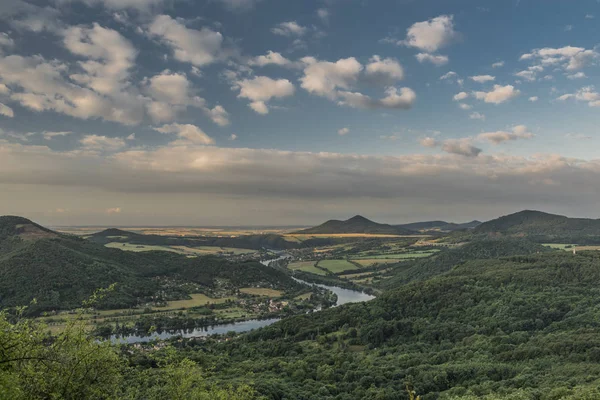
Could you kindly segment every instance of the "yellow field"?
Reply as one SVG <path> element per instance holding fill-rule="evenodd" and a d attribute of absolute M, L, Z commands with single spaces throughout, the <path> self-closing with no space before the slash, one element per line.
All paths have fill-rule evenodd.
<path fill-rule="evenodd" d="M 240 288 L 239 290 L 240 292 L 252 295 L 260 296 L 273 297 L 279 297 L 283 294 L 282 291 L 277 290 L 268 288 Z"/>

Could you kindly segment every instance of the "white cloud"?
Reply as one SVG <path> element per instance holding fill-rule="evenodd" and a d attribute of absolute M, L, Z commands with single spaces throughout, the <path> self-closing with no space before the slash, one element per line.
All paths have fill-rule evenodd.
<path fill-rule="evenodd" d="M 232 10 L 238 11 L 239 10 L 247 10 L 255 6 L 260 0 L 216 0 L 222 3 L 228 8 Z"/>
<path fill-rule="evenodd" d="M 231 141 L 233 141 L 237 140 L 238 136 L 235 134 L 231 134 L 229 137 L 230 142 Z"/>
<path fill-rule="evenodd" d="M 482 120 L 484 121 L 486 117 L 485 116 L 485 115 L 478 112 L 474 112 L 469 115 L 470 120 L 471 119 L 478 120 Z"/>
<path fill-rule="evenodd" d="M 564 27 L 564 31 L 568 32 L 571 31 L 572 31 L 573 27 L 572 25 L 567 25 Z"/>
<path fill-rule="evenodd" d="M 449 60 L 447 56 L 441 55 L 436 55 L 425 53 L 419 53 L 415 55 L 415 56 L 420 63 L 429 62 L 437 66 L 439 66 L 447 64 Z"/>
<path fill-rule="evenodd" d="M 412 25 L 407 31 L 407 35 L 405 40 L 398 43 L 417 48 L 430 53 L 435 52 L 439 49 L 446 46 L 456 39 L 457 34 L 454 30 L 453 15 L 442 15 L 427 21 L 418 22 Z"/>
<path fill-rule="evenodd" d="M 350 131 L 350 129 L 346 127 L 345 127 L 343 128 L 342 128 L 337 131 L 338 135 L 342 136 L 348 134 Z"/>
<path fill-rule="evenodd" d="M 454 154 L 466 157 L 477 157 L 482 151 L 481 149 L 474 146 L 469 138 L 464 138 L 460 139 L 448 139 L 442 143 L 442 150 L 447 153 Z"/>
<path fill-rule="evenodd" d="M 289 37 L 298 37 L 302 36 L 308 32 L 308 28 L 304 27 L 300 25 L 295 21 L 286 21 L 288 22 L 283 22 L 271 29 L 271 32 L 277 35 Z"/>
<path fill-rule="evenodd" d="M 79 0 L 86 4 L 92 6 L 100 4 L 109 9 L 115 10 L 132 9 L 136 9 L 142 11 L 148 11 L 164 4 L 167 0 Z"/>
<path fill-rule="evenodd" d="M 540 99 L 539 98 L 538 96 L 532 96 L 531 98 L 530 96 L 528 100 L 531 102 L 536 102 Z"/>
<path fill-rule="evenodd" d="M 581 69 L 591 64 L 600 57 L 600 53 L 595 50 L 591 50 L 579 47 L 566 46 L 561 48 L 548 48 L 536 49 L 529 53 L 524 54 L 519 58 L 522 60 L 534 60 L 539 61 L 542 67 L 553 66 L 560 66 L 568 71 L 572 71 Z"/>
<path fill-rule="evenodd" d="M 319 8 L 317 11 L 317 15 L 320 20 L 324 23 L 326 24 L 329 22 L 330 12 L 325 8 Z"/>
<path fill-rule="evenodd" d="M 109 208 L 105 210 L 105 213 L 108 215 L 120 214 L 122 210 L 120 207 L 116 207 L 112 208 Z"/>
<path fill-rule="evenodd" d="M 537 75 L 535 70 L 533 70 L 527 69 L 529 70 L 525 70 L 515 73 L 515 76 L 524 79 L 528 81 L 535 81 Z"/>
<path fill-rule="evenodd" d="M 136 139 L 136 135 L 135 133 L 131 133 L 130 135 L 126 137 L 126 140 L 131 141 L 135 140 Z"/>
<path fill-rule="evenodd" d="M 509 141 L 513 141 L 521 139 L 529 139 L 535 136 L 533 133 L 529 132 L 526 126 L 522 125 L 517 125 L 512 128 L 511 132 L 504 131 L 488 132 L 479 134 L 477 137 L 478 140 L 488 141 L 489 142 L 496 145 Z"/>
<path fill-rule="evenodd" d="M 45 140 L 51 140 L 56 137 L 62 137 L 67 136 L 73 134 L 73 132 L 71 131 L 55 131 L 57 132 L 51 131 L 46 131 L 42 132 L 42 135 Z"/>
<path fill-rule="evenodd" d="M 576 79 L 580 79 L 587 78 L 586 74 L 580 71 L 576 73 L 567 75 L 567 79 L 574 80 Z"/>
<path fill-rule="evenodd" d="M 453 100 L 456 101 L 461 101 L 469 97 L 468 93 L 464 92 L 460 92 L 453 96 Z"/>
<path fill-rule="evenodd" d="M 175 59 L 182 62 L 187 62 L 199 67 L 213 63 L 225 57 L 223 47 L 223 35 L 208 28 L 203 28 L 199 30 L 190 29 L 177 20 L 174 19 L 167 15 L 158 15 L 153 21 L 148 28 L 149 32 L 153 37 L 157 37 L 165 44 L 171 48 Z"/>
<path fill-rule="evenodd" d="M 260 67 L 268 65 L 289 66 L 293 65 L 294 63 L 279 53 L 278 52 L 268 51 L 266 55 L 263 55 L 252 58 L 248 63 L 249 65 L 254 66 L 260 66 Z"/>
<path fill-rule="evenodd" d="M 124 140 L 120 138 L 113 138 L 101 135 L 86 135 L 79 141 L 83 148 L 83 149 L 93 151 L 101 151 L 112 152 L 117 151 L 121 149 L 127 145 Z"/>
<path fill-rule="evenodd" d="M 157 131 L 166 134 L 176 134 L 183 142 L 181 143 L 189 143 L 199 145 L 211 145 L 215 144 L 214 139 L 207 135 L 203 130 L 196 126 L 191 124 L 183 124 L 173 123 L 171 124 L 166 124 L 160 127 L 152 128 Z"/>
<path fill-rule="evenodd" d="M 460 103 L 459 106 L 462 110 L 468 110 L 472 109 L 472 106 L 468 104 L 462 103 Z"/>
<path fill-rule="evenodd" d="M 7 35 L 9 34 L 2 32 L 0 32 L 0 54 L 2 50 L 1 48 L 4 47 L 13 47 L 14 45 L 14 40 Z"/>
<path fill-rule="evenodd" d="M 586 14 L 585 17 L 585 19 L 594 19 L 595 17 L 594 15 L 590 14 Z"/>
<path fill-rule="evenodd" d="M 411 89 L 406 87 L 400 88 L 400 93 L 398 93 L 398 89 L 394 87 L 389 87 L 385 90 L 386 96 L 380 99 L 373 99 L 370 97 L 361 93 L 357 92 L 340 91 L 338 94 L 342 99 L 337 104 L 349 106 L 354 108 L 369 109 L 379 108 L 398 109 L 410 109 L 416 100 L 416 93 Z"/>
<path fill-rule="evenodd" d="M 471 76 L 470 79 L 474 81 L 479 83 L 483 83 L 493 81 L 495 80 L 495 77 L 490 75 L 479 75 L 475 76 Z"/>
<path fill-rule="evenodd" d="M 430 137 L 420 138 L 419 142 L 421 146 L 431 148 L 437 147 L 439 145 L 438 141 L 434 138 Z"/>
<path fill-rule="evenodd" d="M 505 64 L 505 62 L 503 61 L 498 61 L 500 62 L 496 62 L 492 64 L 492 68 L 499 68 L 504 66 Z"/>
<path fill-rule="evenodd" d="M 6 105 L 2 103 L 0 103 L 0 115 L 6 116 L 7 117 L 12 118 L 14 117 L 14 113 L 13 109 Z"/>
<path fill-rule="evenodd" d="M 440 77 L 440 80 L 447 80 L 452 79 L 457 77 L 458 75 L 456 72 L 450 71 Z"/>
<path fill-rule="evenodd" d="M 565 94 L 559 97 L 558 96 L 558 100 L 564 101 L 572 98 L 578 101 L 587 102 L 590 107 L 600 107 L 600 94 L 596 91 L 594 86 L 587 86 L 582 88 L 573 94 Z"/>
<path fill-rule="evenodd" d="M 332 100 L 337 97 L 336 92 L 337 89 L 349 89 L 357 82 L 360 73 L 364 67 L 353 57 L 338 60 L 337 62 L 319 61 L 312 57 L 305 57 L 301 60 L 306 66 L 304 70 L 304 76 L 300 78 L 301 83 L 301 87 L 310 93 L 329 98 Z"/>
<path fill-rule="evenodd" d="M 474 96 L 479 100 L 482 100 L 487 103 L 499 104 L 507 101 L 518 96 L 521 92 L 519 90 L 514 88 L 514 86 L 510 85 L 503 86 L 499 85 L 494 85 L 494 89 L 489 92 L 477 91 L 479 92 L 474 92 Z"/>
<path fill-rule="evenodd" d="M 381 59 L 378 55 L 374 55 L 366 66 L 365 73 L 366 76 L 373 81 L 384 84 L 391 84 L 404 78 L 404 71 L 401 65 L 396 59 L 390 58 Z"/>
<path fill-rule="evenodd" d="M 230 124 L 229 117 L 229 113 L 221 105 L 217 105 L 211 109 L 206 108 L 205 112 L 214 123 L 220 126 L 226 126 Z"/>
<path fill-rule="evenodd" d="M 288 79 L 280 79 L 276 80 L 265 76 L 258 76 L 251 79 L 246 79 L 235 82 L 240 89 L 239 97 L 251 100 L 249 107 L 259 114 L 267 114 L 269 110 L 266 103 L 273 98 L 282 98 L 292 96 L 296 90 L 294 86 Z"/>

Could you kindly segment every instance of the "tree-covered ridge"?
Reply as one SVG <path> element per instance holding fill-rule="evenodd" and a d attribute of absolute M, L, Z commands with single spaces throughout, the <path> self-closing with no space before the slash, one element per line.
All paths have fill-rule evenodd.
<path fill-rule="evenodd" d="M 518 239 L 504 238 L 492 239 L 484 238 L 486 239 L 475 240 L 455 248 L 449 249 L 429 258 L 401 263 L 395 269 L 392 278 L 383 282 L 381 286 L 385 288 L 393 288 L 412 281 L 420 280 L 424 280 L 448 271 L 454 267 L 469 260 L 486 259 L 494 259 L 508 256 L 532 254 L 552 251 L 550 249 L 539 244 L 531 242 L 525 239 Z"/>
<path fill-rule="evenodd" d="M 474 260 L 460 265 L 445 274 L 390 290 L 371 302 L 344 306 L 311 315 L 293 317 L 223 345 L 187 347 L 181 351 L 190 358 L 201 357 L 208 363 L 216 362 L 215 379 L 237 379 L 241 376 L 252 377 L 258 392 L 272 399 L 409 399 L 404 390 L 407 384 L 412 385 L 423 400 L 444 399 L 600 399 L 600 255 L 593 253 L 574 255 L 569 253 L 554 252 L 510 257 L 498 260 Z"/>
<path fill-rule="evenodd" d="M 155 297 L 158 292 L 169 298 L 186 298 L 187 292 L 169 283 L 173 281 L 189 282 L 208 289 L 215 288 L 216 284 L 243 287 L 250 285 L 295 290 L 300 286 L 282 271 L 264 266 L 257 262 L 231 262 L 222 258 L 211 256 L 192 258 L 166 252 L 133 253 L 109 248 L 79 238 L 53 233 L 52 237 L 32 240 L 19 237 L 19 227 L 28 221 L 5 217 L 2 231 L 4 235 L 0 242 L 0 308 L 11 307 L 27 304 L 35 298 L 38 302 L 28 309 L 32 313 L 78 307 L 82 301 L 98 288 L 117 283 L 117 288 L 97 306 L 104 308 L 125 308 L 143 303 Z"/>
<path fill-rule="evenodd" d="M 348 234 L 353 233 L 376 234 L 413 234 L 416 232 L 397 226 L 386 224 L 377 223 L 359 215 L 358 215 L 344 221 L 336 220 L 330 220 L 318 226 L 298 231 L 299 234 Z"/>
<path fill-rule="evenodd" d="M 596 219 L 578 218 L 570 218 L 565 216 L 550 214 L 538 211 L 525 210 L 520 212 L 501 217 L 484 223 L 480 225 L 473 230 L 473 234 L 495 234 L 528 236 L 536 239 L 547 240 L 571 238 L 576 241 L 578 238 L 583 239 L 590 239 L 589 236 L 600 236 L 600 220 Z"/>

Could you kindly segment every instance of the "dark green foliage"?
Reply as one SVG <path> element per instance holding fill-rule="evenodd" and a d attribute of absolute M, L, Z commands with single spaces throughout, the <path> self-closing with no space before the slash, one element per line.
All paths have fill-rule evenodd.
<path fill-rule="evenodd" d="M 345 221 L 335 220 L 330 220 L 318 226 L 296 232 L 300 234 L 340 234 L 353 233 L 376 234 L 412 234 L 416 232 L 400 227 L 395 227 L 391 225 L 377 223 L 358 215 Z"/>
<path fill-rule="evenodd" d="M 572 218 L 535 211 L 526 210 L 517 213 L 505 216 L 483 223 L 473 230 L 473 234 L 478 235 L 502 235 L 527 236 L 530 240 L 534 240 L 538 242 L 551 242 L 558 243 L 562 242 L 583 244 L 590 243 L 600 243 L 600 220 L 580 218 Z"/>
<path fill-rule="evenodd" d="M 105 287 L 117 282 L 117 289 L 97 305 L 101 308 L 124 308 L 146 302 L 160 290 L 175 298 L 186 298 L 187 294 L 174 288 L 162 288 L 158 278 L 166 277 L 170 279 L 196 283 L 208 288 L 214 288 L 218 280 L 232 288 L 251 285 L 293 290 L 301 287 L 283 271 L 267 267 L 257 262 L 234 263 L 219 257 L 212 256 L 193 258 L 167 252 L 129 252 L 113 249 L 75 237 L 60 235 L 40 227 L 47 236 L 39 236 L 38 232 L 29 229 L 28 236 L 23 237 L 13 234 L 20 231 L 15 225 L 27 224 L 27 220 L 3 219 L 1 231 L 4 235 L 0 247 L 4 249 L 0 254 L 0 308 L 27 304 L 35 297 L 38 303 L 28 308 L 29 313 L 36 314 L 45 311 L 76 308 L 99 287 Z"/>
<path fill-rule="evenodd" d="M 392 288 L 416 280 L 424 280 L 448 271 L 452 268 L 468 260 L 483 259 L 492 259 L 509 256 L 539 253 L 551 251 L 550 249 L 541 245 L 522 239 L 485 239 L 474 241 L 453 249 L 445 250 L 434 256 L 423 259 L 418 259 L 413 261 L 403 262 L 396 266 L 394 270 L 394 277 L 383 282 L 382 286 L 386 288 Z"/>
<path fill-rule="evenodd" d="M 465 223 L 451 223 L 443 221 L 430 221 L 411 223 L 407 224 L 397 225 L 396 226 L 406 229 L 416 231 L 427 231 L 431 230 L 450 231 L 469 229 L 475 228 L 481 224 L 481 222 L 477 220 Z"/>
<path fill-rule="evenodd" d="M 568 253 L 552 252 L 492 260 L 468 261 L 443 275 L 390 290 L 372 302 L 344 306 L 309 315 L 293 317 L 230 342 L 180 350 L 192 359 L 198 357 L 216 365 L 213 378 L 227 380 L 251 375 L 259 392 L 271 399 L 408 399 L 404 388 L 410 383 L 423 400 L 464 398 L 469 399 L 509 399 L 597 399 L 600 383 L 600 255 L 591 253 L 574 256 Z"/>

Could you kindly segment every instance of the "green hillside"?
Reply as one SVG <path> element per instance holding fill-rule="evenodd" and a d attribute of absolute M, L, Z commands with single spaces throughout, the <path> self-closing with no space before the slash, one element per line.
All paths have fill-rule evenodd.
<path fill-rule="evenodd" d="M 250 334 L 233 343 L 216 345 L 210 352 L 213 356 L 203 361 L 219 365 L 212 375 L 218 380 L 253 381 L 259 393 L 270 399 L 407 399 L 406 386 L 412 387 L 425 400 L 471 399 L 506 400 L 598 399 L 600 384 L 600 255 L 593 253 L 574 256 L 568 253 L 552 252 L 490 260 L 472 260 L 458 266 L 445 274 L 390 290 L 371 302 L 345 306 L 311 315 L 294 317 Z M 183 353 L 192 357 L 207 353 L 206 349 L 189 349 Z M 249 370 L 253 371 L 251 378 L 246 378 Z"/>
<path fill-rule="evenodd" d="M 233 263 L 218 257 L 205 257 L 191 258 L 166 252 L 132 253 L 110 248 L 79 238 L 58 234 L 22 218 L 2 217 L 0 223 L 0 308 L 26 305 L 35 297 L 38 303 L 30 308 L 31 313 L 60 309 L 71 309 L 77 307 L 97 289 L 117 282 L 117 289 L 99 305 L 103 308 L 125 308 L 148 301 L 159 292 L 169 299 L 186 298 L 187 292 L 183 287 L 186 281 L 208 289 L 228 284 L 234 287 L 241 287 L 251 285 L 279 288 L 294 288 L 298 286 L 287 274 L 256 262 Z"/>
<path fill-rule="evenodd" d="M 573 240 L 582 243 L 598 241 L 600 236 L 600 220 L 596 219 L 577 218 L 573 218 L 536 211 L 525 210 L 520 212 L 501 217 L 481 224 L 473 230 L 474 234 L 528 236 L 534 240 L 539 241 Z"/>

